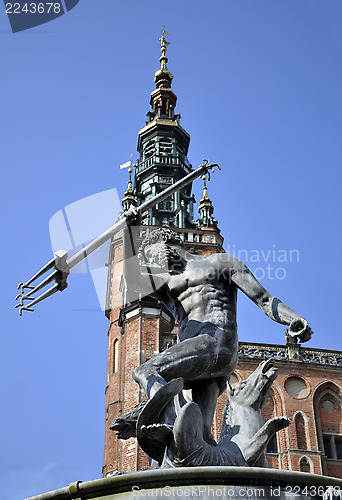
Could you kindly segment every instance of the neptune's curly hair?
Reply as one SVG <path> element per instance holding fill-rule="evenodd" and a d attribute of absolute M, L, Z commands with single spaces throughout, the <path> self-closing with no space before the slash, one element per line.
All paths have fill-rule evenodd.
<path fill-rule="evenodd" d="M 146 247 L 157 244 L 162 244 L 162 246 L 158 252 L 157 258 L 153 258 L 151 263 L 154 264 L 160 265 L 161 263 L 165 266 L 167 264 L 167 260 L 168 252 L 162 248 L 166 245 L 176 245 L 180 246 L 184 248 L 184 243 L 180 236 L 172 230 L 165 228 L 160 228 L 153 231 L 145 237 L 140 246 L 138 255 L 141 262 L 146 261 L 145 253 L 144 252 Z"/>

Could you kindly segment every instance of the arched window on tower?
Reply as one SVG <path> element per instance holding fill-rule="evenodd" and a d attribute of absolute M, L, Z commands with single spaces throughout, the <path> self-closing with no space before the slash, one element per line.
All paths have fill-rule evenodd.
<path fill-rule="evenodd" d="M 275 416 L 275 412 L 274 403 L 272 396 L 272 395 L 271 391 L 266 397 L 263 404 L 261 412 L 262 413 L 263 421 L 265 422 Z M 277 453 L 278 451 L 277 436 L 273 435 L 269 442 L 268 441 L 266 452 L 269 453 Z"/>
<path fill-rule="evenodd" d="M 308 459 L 306 458 L 308 457 L 302 457 L 300 460 L 300 470 L 301 472 L 305 472 L 310 473 L 311 471 L 311 467 Z"/>
<path fill-rule="evenodd" d="M 118 372 L 119 356 L 119 343 L 118 339 L 115 339 L 113 343 L 113 373 L 114 373 Z"/>
<path fill-rule="evenodd" d="M 314 398 L 315 412 L 317 427 L 319 430 L 319 437 L 320 449 L 328 459 L 337 460 L 342 460 L 342 406 L 341 391 L 339 387 L 333 383 L 329 382 L 320 387 L 316 393 Z"/>
<path fill-rule="evenodd" d="M 267 445 L 266 452 L 269 453 L 276 453 L 278 452 L 277 439 L 276 435 L 274 434 L 271 438 Z"/>
<path fill-rule="evenodd" d="M 307 448 L 306 432 L 305 427 L 305 422 L 303 417 L 301 413 L 298 413 L 295 418 L 295 424 L 297 440 L 297 448 L 302 450 L 306 450 Z"/>
<path fill-rule="evenodd" d="M 122 295 L 122 305 L 125 307 L 127 303 L 127 293 L 126 284 L 123 275 L 121 277 L 119 289 Z"/>

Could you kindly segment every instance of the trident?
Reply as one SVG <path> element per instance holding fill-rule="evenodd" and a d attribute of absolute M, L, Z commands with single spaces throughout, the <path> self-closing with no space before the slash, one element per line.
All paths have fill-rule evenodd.
<path fill-rule="evenodd" d="M 68 253 L 62 249 L 56 252 L 53 258 L 25 283 L 19 283 L 17 288 L 20 292 L 15 299 L 20 301 L 15 307 L 19 307 L 19 314 L 21 317 L 23 311 L 34 311 L 33 306 L 52 295 L 58 291 L 62 291 L 68 286 L 67 279 L 71 269 L 118 232 L 123 229 L 126 223 L 126 219 L 123 215 L 116 223 L 74 255 L 67 260 Z M 195 170 L 151 199 L 146 201 L 137 208 L 138 214 L 141 215 L 156 205 L 200 176 L 207 175 L 210 181 L 210 171 L 214 171 L 214 166 L 221 170 L 219 164 L 209 164 L 209 160 L 204 159 L 202 164 Z M 37 285 L 32 287 L 32 283 L 42 276 L 53 268 L 53 272 Z M 52 282 L 56 283 L 38 297 L 34 299 L 33 295 Z M 32 301 L 27 305 L 23 304 L 25 300 Z M 25 294 L 25 289 L 29 290 Z"/>

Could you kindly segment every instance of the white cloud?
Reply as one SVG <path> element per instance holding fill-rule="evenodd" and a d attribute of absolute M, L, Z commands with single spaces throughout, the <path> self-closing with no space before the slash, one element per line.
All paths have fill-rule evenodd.
<path fill-rule="evenodd" d="M 61 464 L 57 463 L 51 463 L 39 470 L 33 470 L 28 468 L 23 470 L 12 470 L 1 476 L 0 483 L 0 496 L 1 500 L 22 500 L 29 497 L 40 494 L 65 486 L 64 484 L 61 484 L 63 474 L 61 468 Z"/>

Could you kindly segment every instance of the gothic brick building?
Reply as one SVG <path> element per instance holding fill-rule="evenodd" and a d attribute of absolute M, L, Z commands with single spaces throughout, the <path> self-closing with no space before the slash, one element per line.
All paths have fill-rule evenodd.
<path fill-rule="evenodd" d="M 231 380 L 231 384 L 244 379 L 253 371 L 261 360 L 271 357 L 280 371 L 263 408 L 264 419 L 284 414 L 292 420 L 290 427 L 278 433 L 269 443 L 267 456 L 270 467 L 323 474 L 342 478 L 342 352 L 308 348 L 288 342 L 285 346 L 276 345 L 241 343 L 239 363 Z M 145 397 L 131 377 L 133 369 L 176 341 L 177 327 L 169 310 L 162 304 L 148 296 L 144 297 L 126 290 L 122 272 L 122 236 L 117 234 L 111 243 L 108 281 L 106 314 L 109 320 L 108 341 L 108 369 L 106 391 L 106 419 L 103 475 L 108 476 L 120 471 L 133 471 L 148 468 L 148 461 L 144 452 L 138 447 L 135 439 L 118 440 L 109 427 L 115 418 L 128 412 Z M 162 35 L 161 42 L 161 67 L 155 74 L 156 89 L 152 92 L 150 103 L 153 110 L 148 112 L 146 124 L 139 132 L 137 149 L 140 155 L 134 166 L 134 184 L 130 177 L 122 202 L 124 211 L 132 204 L 139 205 L 189 173 L 192 168 L 187 158 L 190 136 L 180 125 L 180 114 L 175 114 L 176 96 L 171 89 L 172 77 L 166 66 L 167 60 L 166 53 L 167 43 Z M 143 215 L 141 238 L 157 226 L 168 226 L 181 235 L 189 252 L 206 255 L 223 251 L 223 241 L 217 222 L 213 217 L 213 206 L 204 180 L 203 196 L 199 205 L 200 218 L 195 221 L 193 209 L 194 199 L 190 184 Z M 219 399 L 213 426 L 213 435 L 218 439 L 226 398 L 224 393 Z"/>

